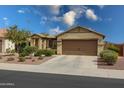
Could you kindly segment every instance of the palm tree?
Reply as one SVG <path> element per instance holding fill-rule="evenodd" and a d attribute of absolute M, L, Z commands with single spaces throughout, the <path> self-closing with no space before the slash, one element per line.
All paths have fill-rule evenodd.
<path fill-rule="evenodd" d="M 8 33 L 6 35 L 7 39 L 8 39 L 14 43 L 15 43 L 16 48 L 16 52 L 19 52 L 20 48 L 20 45 L 23 43 L 27 43 L 27 39 L 30 37 L 31 33 L 30 32 L 23 29 L 19 30 L 21 29 L 17 29 L 19 28 L 15 25 L 16 26 L 8 27 L 10 28 L 6 30 L 8 30 Z"/>

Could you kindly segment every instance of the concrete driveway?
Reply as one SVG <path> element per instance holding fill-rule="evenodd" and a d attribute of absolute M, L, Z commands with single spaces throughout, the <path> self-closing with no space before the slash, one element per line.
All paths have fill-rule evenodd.
<path fill-rule="evenodd" d="M 59 72 L 57 71 L 62 72 L 79 72 L 83 70 L 84 69 L 97 69 L 97 66 L 95 61 L 97 57 L 93 56 L 76 56 L 66 55 L 63 55 L 59 56 L 53 59 L 48 61 L 48 62 L 43 63 L 40 67 L 43 69 L 41 70 L 50 71 L 55 71 Z"/>

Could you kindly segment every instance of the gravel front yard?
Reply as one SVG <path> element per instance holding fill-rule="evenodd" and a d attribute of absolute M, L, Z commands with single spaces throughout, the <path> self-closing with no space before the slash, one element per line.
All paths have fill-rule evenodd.
<path fill-rule="evenodd" d="M 18 57 L 14 56 L 3 56 L 1 60 L 0 58 L 0 63 L 4 63 L 17 64 L 27 64 L 34 65 L 38 65 L 47 61 L 55 57 L 56 56 L 45 57 L 42 59 L 38 59 L 38 57 L 32 57 L 31 59 L 27 58 L 24 62 L 19 62 L 19 61 Z M 7 61 L 8 58 L 14 58 L 14 60 L 12 61 Z"/>
<path fill-rule="evenodd" d="M 97 59 L 97 64 L 98 68 L 103 69 L 111 69 L 120 70 L 124 70 L 124 57 L 119 57 L 118 62 L 117 60 L 116 64 L 112 65 L 109 65 L 105 64 L 105 62 L 98 60 Z"/>

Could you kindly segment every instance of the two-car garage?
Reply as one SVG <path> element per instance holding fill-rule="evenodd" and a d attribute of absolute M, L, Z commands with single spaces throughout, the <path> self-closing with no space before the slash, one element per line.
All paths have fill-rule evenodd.
<path fill-rule="evenodd" d="M 57 38 L 57 54 L 70 55 L 90 55 L 95 56 L 99 54 L 99 53 L 103 48 L 104 47 L 100 45 L 100 44 L 104 38 L 104 35 L 101 34 L 91 30 L 91 29 L 86 28 L 78 26 L 78 27 L 73 28 L 65 32 L 58 35 Z"/>
<path fill-rule="evenodd" d="M 69 55 L 97 55 L 97 40 L 62 40 L 62 54 Z"/>

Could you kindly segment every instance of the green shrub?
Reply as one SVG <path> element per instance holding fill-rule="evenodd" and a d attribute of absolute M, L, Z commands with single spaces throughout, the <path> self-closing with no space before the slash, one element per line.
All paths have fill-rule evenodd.
<path fill-rule="evenodd" d="M 19 52 L 19 57 L 24 57 L 30 55 L 28 53 L 24 52 L 20 53 Z"/>
<path fill-rule="evenodd" d="M 113 51 L 106 49 L 107 50 L 103 50 L 101 53 L 100 51 L 100 57 L 103 58 L 103 55 L 104 53 L 113 52 Z"/>
<path fill-rule="evenodd" d="M 118 53 L 119 52 L 119 48 L 114 45 L 110 45 L 106 48 L 113 51 L 114 51 Z"/>
<path fill-rule="evenodd" d="M 30 54 L 35 53 L 33 52 L 37 51 L 37 47 L 31 46 L 27 46 L 23 49 L 23 53 L 24 52 L 29 55 Z"/>
<path fill-rule="evenodd" d="M 43 50 L 40 49 L 36 51 L 34 55 L 35 56 L 41 56 L 43 54 Z"/>
<path fill-rule="evenodd" d="M 109 52 L 111 51 L 104 53 L 103 56 L 104 61 L 108 63 L 106 64 L 112 65 L 116 62 L 118 58 L 118 54 L 115 52 Z"/>
<path fill-rule="evenodd" d="M 6 51 L 6 53 L 11 53 L 11 49 L 9 48 L 7 48 Z"/>
<path fill-rule="evenodd" d="M 43 50 L 43 54 L 46 56 L 52 56 L 54 53 L 54 51 L 50 50 Z"/>
<path fill-rule="evenodd" d="M 10 51 L 12 52 L 10 53 L 15 53 L 15 49 L 14 49 Z"/>
<path fill-rule="evenodd" d="M 25 61 L 25 57 L 19 57 L 19 62 L 24 62 Z"/>

